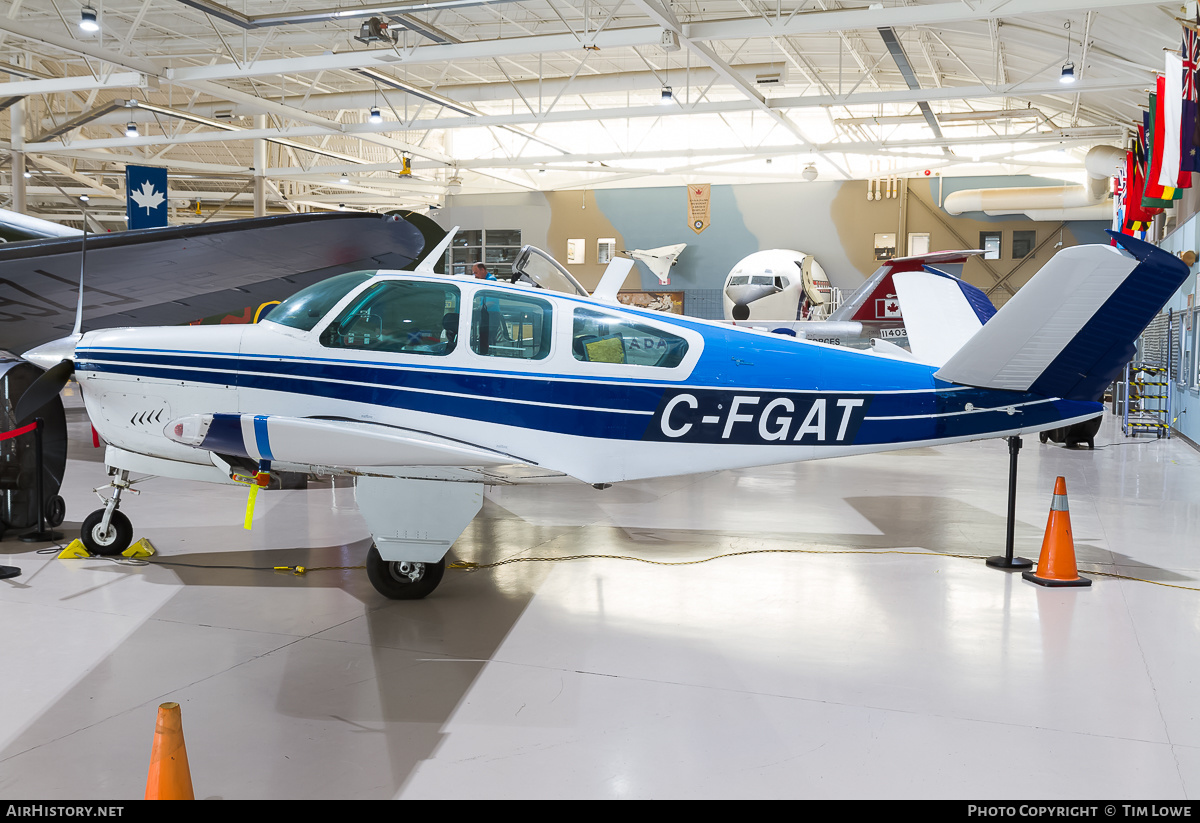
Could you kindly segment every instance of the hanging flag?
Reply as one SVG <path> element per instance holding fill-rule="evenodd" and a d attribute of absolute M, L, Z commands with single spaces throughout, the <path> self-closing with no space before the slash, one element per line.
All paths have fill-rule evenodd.
<path fill-rule="evenodd" d="M 1165 187 L 1159 182 L 1162 164 L 1162 143 L 1161 114 L 1158 104 L 1159 94 L 1151 94 L 1149 100 L 1149 110 L 1143 113 L 1144 123 L 1144 142 L 1145 164 L 1143 171 L 1143 191 L 1142 206 L 1165 208 L 1172 205 L 1174 189 Z"/>
<path fill-rule="evenodd" d="M 1161 97 L 1163 116 L 1163 132 L 1164 150 L 1160 181 L 1163 185 L 1179 189 L 1191 187 L 1190 171 L 1186 172 L 1182 171 L 1182 131 L 1184 74 L 1182 58 L 1168 51 L 1165 55 L 1165 70 L 1162 79 L 1164 86 L 1164 92 Z"/>
<path fill-rule="evenodd" d="M 1127 154 L 1127 194 L 1125 202 L 1125 214 L 1124 223 L 1128 233 L 1148 228 L 1154 216 L 1163 212 L 1162 208 L 1145 206 L 1144 188 L 1145 172 L 1143 145 L 1139 140 L 1134 140 L 1134 150 Z M 1139 126 L 1139 136 L 1143 133 Z"/>
<path fill-rule="evenodd" d="M 167 204 L 167 168 L 127 165 L 126 171 L 127 210 L 128 229 L 137 229 L 163 227 L 167 226 L 168 209 Z"/>
<path fill-rule="evenodd" d="M 699 234 L 710 225 L 710 201 L 711 197 L 710 184 L 692 184 L 687 187 L 688 209 L 688 217 L 689 225 L 695 233 Z"/>
<path fill-rule="evenodd" d="M 1184 27 L 1183 41 L 1181 47 L 1183 74 L 1182 105 L 1183 114 L 1181 140 L 1181 168 L 1188 172 L 1200 172 L 1200 153 L 1196 152 L 1200 144 L 1200 135 L 1196 132 L 1200 124 L 1197 120 L 1197 112 L 1200 101 L 1197 92 L 1197 71 L 1200 66 L 1200 38 L 1194 30 Z"/>

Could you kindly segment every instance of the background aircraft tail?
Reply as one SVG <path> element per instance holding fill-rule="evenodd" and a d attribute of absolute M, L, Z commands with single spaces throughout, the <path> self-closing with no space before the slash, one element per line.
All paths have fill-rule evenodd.
<path fill-rule="evenodd" d="M 1174 256 L 1149 243 L 1123 235 L 1114 235 L 1129 254 L 1110 246 L 1090 245 L 1062 249 L 935 374 L 940 379 L 971 386 L 1029 392 L 1072 400 L 1097 400 L 1136 352 L 1136 339 L 1189 275 L 1189 267 Z"/>
<path fill-rule="evenodd" d="M 873 329 L 894 326 L 902 330 L 907 338 L 913 359 L 932 365 L 943 366 L 997 312 L 988 298 L 980 289 L 936 267 L 937 265 L 960 264 L 983 250 L 961 250 L 937 252 L 887 261 L 829 317 L 831 321 L 854 321 L 871 324 Z"/>

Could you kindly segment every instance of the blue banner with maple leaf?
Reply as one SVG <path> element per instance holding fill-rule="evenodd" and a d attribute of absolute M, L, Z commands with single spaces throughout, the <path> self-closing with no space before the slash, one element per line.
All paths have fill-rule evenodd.
<path fill-rule="evenodd" d="M 168 225 L 167 190 L 167 168 L 126 165 L 127 210 L 128 228 L 133 229 L 164 227 Z"/>

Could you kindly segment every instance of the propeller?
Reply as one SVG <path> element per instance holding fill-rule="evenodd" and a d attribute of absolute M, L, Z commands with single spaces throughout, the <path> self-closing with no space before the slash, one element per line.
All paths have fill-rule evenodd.
<path fill-rule="evenodd" d="M 62 391 L 75 371 L 75 363 L 69 359 L 63 359 L 36 379 L 18 400 L 15 411 L 16 425 L 20 426 L 33 416 Z"/>

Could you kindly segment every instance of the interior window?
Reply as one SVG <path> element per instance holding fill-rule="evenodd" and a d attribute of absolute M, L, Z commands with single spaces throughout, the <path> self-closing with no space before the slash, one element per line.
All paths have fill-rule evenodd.
<path fill-rule="evenodd" d="M 458 333 L 460 292 L 456 286 L 416 281 L 382 281 L 369 288 L 356 298 L 320 336 L 321 344 L 329 347 L 419 354 L 439 356 L 449 354 L 456 346 Z"/>
<path fill-rule="evenodd" d="M 340 275 L 321 281 L 298 292 L 272 309 L 269 314 L 261 318 L 272 322 L 307 331 L 313 329 L 322 318 L 348 293 L 376 273 L 371 271 L 360 271 Z"/>
<path fill-rule="evenodd" d="M 552 307 L 548 302 L 537 298 L 481 289 L 474 297 L 471 332 L 471 349 L 479 355 L 537 360 L 545 358 L 550 352 L 552 320 Z"/>
<path fill-rule="evenodd" d="M 572 349 L 575 359 L 583 361 L 655 366 L 667 368 L 678 366 L 687 352 L 688 344 L 683 338 L 647 325 L 632 322 L 627 319 L 587 309 L 575 309 L 572 333 Z"/>

